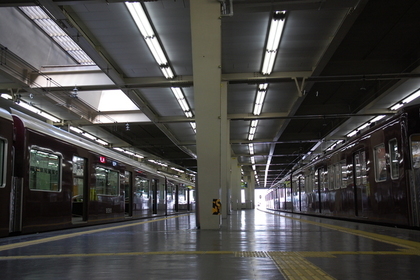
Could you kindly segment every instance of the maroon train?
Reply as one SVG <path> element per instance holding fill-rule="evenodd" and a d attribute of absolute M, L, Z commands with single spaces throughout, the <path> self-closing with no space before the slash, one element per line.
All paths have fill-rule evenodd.
<path fill-rule="evenodd" d="M 187 180 L 163 175 L 154 169 L 127 157 L 18 112 L 11 114 L 6 110 L 0 109 L 0 236 L 7 236 L 11 234 L 28 233 L 68 228 L 84 225 L 121 221 L 136 218 L 152 217 L 158 215 L 167 215 L 175 212 L 194 210 L 193 183 Z"/>
<path fill-rule="evenodd" d="M 269 209 L 290 211 L 300 213 L 326 216 L 398 226 L 418 228 L 420 224 L 419 218 L 420 212 L 420 106 L 411 106 L 401 110 L 392 117 L 356 136 L 340 147 L 309 163 L 293 171 L 277 186 L 270 188 L 266 196 L 266 205 Z"/>

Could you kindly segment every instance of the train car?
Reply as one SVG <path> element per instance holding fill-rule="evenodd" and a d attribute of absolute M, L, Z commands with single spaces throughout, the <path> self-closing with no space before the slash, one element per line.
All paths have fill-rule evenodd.
<path fill-rule="evenodd" d="M 10 225 L 9 225 L 11 210 L 9 201 L 11 192 L 12 180 L 13 164 L 12 166 L 13 158 L 13 120 L 10 114 L 5 110 L 0 108 L 0 236 L 8 235 Z"/>
<path fill-rule="evenodd" d="M 387 120 L 370 128 L 333 151 L 328 152 L 323 156 L 293 171 L 277 186 L 270 189 L 266 197 L 268 209 L 277 209 L 301 213 L 326 216 L 399 226 L 419 227 L 420 205 L 419 201 L 420 189 L 420 106 L 412 106 L 403 109 Z"/>
<path fill-rule="evenodd" d="M 180 197 L 182 205 L 186 200 L 190 204 L 184 210 L 191 210 L 194 201 L 191 189 L 194 183 L 178 178 L 171 178 L 142 163 L 38 120 L 12 109 L 12 115 L 2 109 L 0 113 L 1 174 L 2 184 L 0 188 L 0 237 L 12 234 L 29 233 L 68 228 L 85 225 L 121 221 L 131 218 L 140 218 L 171 214 L 179 211 Z"/>

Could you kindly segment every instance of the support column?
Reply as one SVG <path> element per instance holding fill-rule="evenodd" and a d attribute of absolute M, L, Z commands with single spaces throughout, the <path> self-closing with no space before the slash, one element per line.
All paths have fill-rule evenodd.
<path fill-rule="evenodd" d="M 232 205 L 232 209 L 235 210 L 241 210 L 241 170 L 239 166 L 238 167 L 238 162 L 236 157 L 232 157 L 231 160 L 231 170 L 230 183 L 231 189 Z"/>
<path fill-rule="evenodd" d="M 248 178 L 248 187 L 246 191 L 247 209 L 254 209 L 255 207 L 255 177 L 251 175 L 252 176 L 247 176 Z"/>
<path fill-rule="evenodd" d="M 222 101 L 221 78 L 221 35 L 220 2 L 210 0 L 195 0 L 190 2 L 192 42 L 193 71 L 195 115 L 197 130 L 196 138 L 197 148 L 198 182 L 197 181 L 198 197 L 197 226 L 202 229 L 219 229 L 222 215 L 214 214 L 213 201 L 219 199 L 222 203 L 221 189 L 225 180 L 222 171 L 226 157 L 223 153 L 227 150 L 221 147 L 225 145 L 226 132 L 222 125 L 222 119 L 226 114 Z"/>
<path fill-rule="evenodd" d="M 230 124 L 227 118 L 227 92 L 228 82 L 222 82 L 221 85 L 221 132 L 222 130 L 221 137 L 221 189 L 223 205 L 222 210 L 222 218 L 226 219 L 228 214 L 230 214 L 230 207 L 228 198 L 229 194 L 230 168 L 230 153 L 231 149 L 230 144 Z"/>

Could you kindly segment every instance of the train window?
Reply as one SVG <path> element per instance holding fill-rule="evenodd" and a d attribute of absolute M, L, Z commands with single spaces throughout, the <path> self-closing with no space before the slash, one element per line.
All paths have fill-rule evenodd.
<path fill-rule="evenodd" d="M 83 195 L 85 176 L 84 172 L 85 168 L 85 159 L 75 156 L 73 156 L 73 165 L 72 169 L 73 177 L 73 202 L 82 202 L 83 200 Z"/>
<path fill-rule="evenodd" d="M 328 187 L 327 182 L 328 184 L 328 171 L 326 169 L 322 168 L 319 169 L 320 183 L 320 187 L 321 191 L 326 190 Z"/>
<path fill-rule="evenodd" d="M 306 174 L 305 182 L 305 186 L 306 192 L 311 192 L 312 190 L 312 186 L 311 182 L 312 184 L 311 176 L 313 175 L 309 174 L 307 176 Z"/>
<path fill-rule="evenodd" d="M 301 176 L 300 175 L 299 180 L 300 192 L 303 193 L 305 193 L 305 177 Z"/>
<path fill-rule="evenodd" d="M 341 185 L 341 164 L 339 163 L 334 165 L 334 189 L 339 189 Z"/>
<path fill-rule="evenodd" d="M 330 190 L 335 188 L 335 182 L 334 180 L 335 176 L 334 172 L 335 170 L 333 165 L 329 165 L 331 166 L 328 166 L 328 187 Z"/>
<path fill-rule="evenodd" d="M 386 145 L 382 144 L 375 147 L 374 148 L 374 156 L 375 176 L 375 180 L 379 182 L 381 181 L 385 181 L 387 177 L 386 170 L 386 159 L 385 146 Z"/>
<path fill-rule="evenodd" d="M 95 190 L 95 194 L 98 195 L 106 195 L 115 196 L 119 195 L 119 186 L 120 188 L 119 179 L 119 172 L 115 171 L 105 168 L 97 166 L 95 172 L 96 183 Z"/>
<path fill-rule="evenodd" d="M 367 174 L 366 165 L 366 158 L 364 150 L 355 154 L 354 155 L 355 172 L 356 180 L 356 185 L 358 185 L 358 186 L 367 184 L 367 179 L 366 172 Z"/>
<path fill-rule="evenodd" d="M 51 152 L 43 151 L 35 149 L 30 149 L 29 172 L 29 187 L 31 190 L 50 191 L 61 191 L 61 157 Z"/>
<path fill-rule="evenodd" d="M 393 139 L 389 141 L 389 146 L 390 162 L 390 166 L 391 178 L 394 180 L 399 178 L 399 167 L 400 155 L 398 151 L 398 144 L 396 139 Z"/>
<path fill-rule="evenodd" d="M 144 198 L 149 199 L 151 194 L 150 193 L 150 181 L 146 178 L 138 176 L 135 179 L 134 189 L 134 193 L 136 197 L 140 197 Z"/>
<path fill-rule="evenodd" d="M 345 160 L 341 160 L 343 161 L 340 161 L 341 171 L 341 188 L 345 188 L 347 187 L 347 183 L 348 179 L 347 176 L 348 170 L 347 165 Z"/>
<path fill-rule="evenodd" d="M 361 180 L 363 185 L 366 185 L 367 183 L 367 166 L 366 155 L 365 151 L 361 151 L 363 152 L 360 152 L 360 156 L 361 170 Z"/>

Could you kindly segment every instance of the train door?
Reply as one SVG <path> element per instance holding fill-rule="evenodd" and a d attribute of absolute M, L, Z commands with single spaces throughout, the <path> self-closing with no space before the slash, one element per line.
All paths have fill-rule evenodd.
<path fill-rule="evenodd" d="M 72 200 L 72 222 L 75 223 L 80 222 L 87 221 L 87 207 L 88 199 L 87 178 L 87 174 L 86 170 L 87 164 L 86 165 L 87 160 L 83 158 L 77 156 L 73 156 L 72 162 L 73 166 L 72 171 L 73 177 Z"/>
<path fill-rule="evenodd" d="M 303 196 L 305 193 L 305 178 L 303 176 L 299 176 L 298 183 L 298 192 L 299 207 L 299 211 L 302 211 L 302 200 Z"/>
<path fill-rule="evenodd" d="M 412 170 L 410 170 L 410 193 L 412 209 L 411 210 L 412 216 L 411 220 L 412 226 L 420 226 L 420 197 L 419 199 L 420 193 L 420 135 L 412 135 L 410 141 L 411 154 L 412 166 Z"/>
<path fill-rule="evenodd" d="M 157 214 L 158 195 L 158 180 L 154 179 L 152 179 L 152 212 L 153 214 Z"/>
<path fill-rule="evenodd" d="M 20 176 L 13 176 L 12 181 L 11 191 L 10 198 L 10 219 L 9 232 L 22 232 L 22 224 L 23 190 L 23 178 Z"/>
<path fill-rule="evenodd" d="M 360 216 L 358 215 L 366 216 L 366 212 L 368 207 L 368 200 L 367 179 L 366 156 L 365 151 L 359 151 L 353 154 L 354 169 L 353 167 L 354 190 L 355 212 L 355 216 Z"/>
<path fill-rule="evenodd" d="M 132 182 L 131 177 L 132 179 L 132 173 L 128 171 L 124 171 L 124 176 L 122 176 L 121 181 L 122 186 L 121 187 L 124 191 L 125 215 L 127 217 L 131 217 L 133 214 L 133 206 L 132 208 L 133 202 L 133 193 Z"/>

